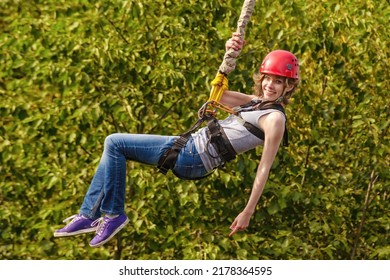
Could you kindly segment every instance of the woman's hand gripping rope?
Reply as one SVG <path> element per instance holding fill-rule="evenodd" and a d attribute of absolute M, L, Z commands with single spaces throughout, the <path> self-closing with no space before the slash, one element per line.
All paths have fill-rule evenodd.
<path fill-rule="evenodd" d="M 231 35 L 233 36 L 226 42 L 225 47 L 226 51 L 227 51 L 232 48 L 233 50 L 238 51 L 239 51 L 245 46 L 246 42 L 246 41 L 242 39 L 241 35 L 237 32 L 235 32 Z"/>

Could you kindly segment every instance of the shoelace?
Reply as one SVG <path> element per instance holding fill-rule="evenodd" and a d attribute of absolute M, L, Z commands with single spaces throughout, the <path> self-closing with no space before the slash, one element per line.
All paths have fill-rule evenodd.
<path fill-rule="evenodd" d="M 75 222 L 81 219 L 82 217 L 81 215 L 75 214 L 77 215 L 73 215 L 63 220 L 64 223 L 68 223 L 67 222 L 69 223 L 65 226 L 68 227 Z M 67 221 L 72 220 L 69 222 Z"/>
<path fill-rule="evenodd" d="M 98 227 L 96 231 L 96 234 L 100 236 L 104 230 L 104 229 L 107 224 L 108 220 L 103 217 L 102 217 L 98 219 L 93 222 L 92 222 L 91 226 L 93 226 L 93 227 L 97 225 L 98 225 Z"/>

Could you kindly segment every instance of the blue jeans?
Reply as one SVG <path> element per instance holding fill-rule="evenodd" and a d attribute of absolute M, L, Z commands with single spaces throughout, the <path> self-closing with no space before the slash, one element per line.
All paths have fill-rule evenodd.
<path fill-rule="evenodd" d="M 80 210 L 80 214 L 93 219 L 99 218 L 102 214 L 124 214 L 126 179 L 126 160 L 130 160 L 154 166 L 157 166 L 159 159 L 164 152 L 173 145 L 178 136 L 168 136 L 133 134 L 123 134 L 119 133 L 108 136 L 105 140 L 103 153 L 95 174 L 86 194 Z M 196 149 L 191 136 L 186 145 L 180 152 L 175 166 L 173 172 L 178 176 L 182 178 L 193 179 L 203 177 L 207 175 L 207 173 Z"/>

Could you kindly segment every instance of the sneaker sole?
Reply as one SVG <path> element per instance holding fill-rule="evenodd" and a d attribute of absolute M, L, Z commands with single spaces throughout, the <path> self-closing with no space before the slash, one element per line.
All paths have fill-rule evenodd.
<path fill-rule="evenodd" d="M 94 244 L 90 244 L 91 247 L 97 247 L 101 246 L 110 240 L 123 228 L 128 224 L 129 220 L 128 217 L 111 235 L 106 239 L 100 242 L 101 243 Z"/>
<path fill-rule="evenodd" d="M 87 233 L 95 232 L 97 229 L 97 227 L 93 227 L 95 228 L 91 228 L 77 231 L 73 232 L 54 232 L 54 237 L 68 237 L 82 234 Z"/>

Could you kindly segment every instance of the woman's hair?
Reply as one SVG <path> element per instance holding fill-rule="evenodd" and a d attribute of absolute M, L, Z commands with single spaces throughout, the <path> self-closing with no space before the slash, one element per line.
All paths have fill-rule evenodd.
<path fill-rule="evenodd" d="M 299 83 L 299 79 L 296 79 L 283 77 L 285 80 L 285 87 L 292 85 L 293 85 L 293 88 L 289 91 L 284 93 L 283 98 L 283 99 L 280 104 L 287 105 L 289 102 L 289 100 L 293 94 L 297 87 Z M 259 73 L 255 73 L 253 76 L 254 84 L 253 91 L 254 89 L 254 95 L 258 96 L 261 98 L 263 96 L 262 87 L 262 82 L 266 74 Z"/>

